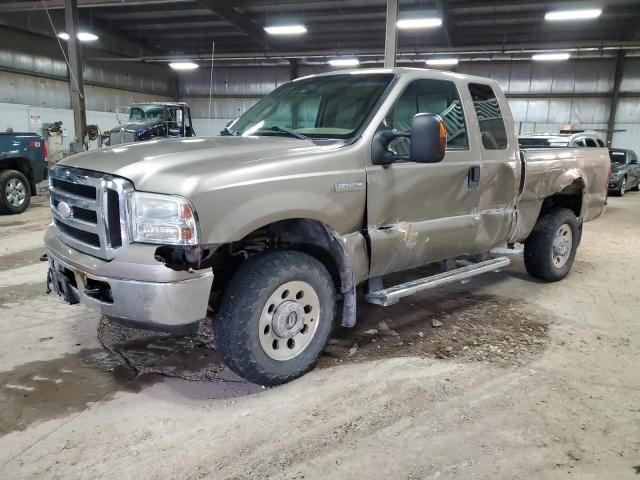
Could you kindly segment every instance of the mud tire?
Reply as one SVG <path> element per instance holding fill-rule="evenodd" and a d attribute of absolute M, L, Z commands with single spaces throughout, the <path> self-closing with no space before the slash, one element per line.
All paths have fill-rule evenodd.
<path fill-rule="evenodd" d="M 558 281 L 564 278 L 569 272 L 574 261 L 577 248 L 580 241 L 581 233 L 576 216 L 571 210 L 564 208 L 556 208 L 540 216 L 532 232 L 524 244 L 524 261 L 527 272 L 533 277 L 550 282 Z M 566 225 L 571 229 L 572 237 L 571 248 L 567 260 L 560 268 L 553 263 L 553 245 L 556 234 L 562 225 Z"/>
<path fill-rule="evenodd" d="M 225 363 L 230 369 L 251 382 L 267 386 L 272 386 L 285 383 L 303 375 L 313 368 L 320 356 L 332 331 L 336 314 L 336 295 L 333 280 L 324 265 L 313 257 L 299 251 L 272 251 L 249 258 L 239 269 L 231 280 L 223 298 L 221 306 L 214 320 L 214 337 L 216 348 L 222 353 Z M 270 295 L 283 284 L 292 281 L 303 281 L 312 286 L 318 296 L 320 307 L 320 313 L 315 333 L 307 347 L 293 359 L 279 361 L 267 356 L 259 341 L 260 319 L 263 309 Z"/>

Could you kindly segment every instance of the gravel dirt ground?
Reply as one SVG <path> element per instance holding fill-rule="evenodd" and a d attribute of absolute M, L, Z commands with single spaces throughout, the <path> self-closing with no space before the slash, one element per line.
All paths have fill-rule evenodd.
<path fill-rule="evenodd" d="M 605 216 L 587 225 L 572 273 L 561 283 L 543 284 L 527 276 L 519 253 L 504 271 L 411 297 L 403 303 L 385 308 L 361 303 L 357 329 L 336 331 L 317 369 L 297 381 L 271 390 L 247 383 L 224 368 L 211 344 L 207 325 L 193 338 L 125 329 L 80 306 L 67 306 L 44 293 L 45 263 L 40 262 L 42 233 L 50 218 L 45 200 L 39 201 L 25 214 L 0 218 L 0 479 L 369 479 L 640 479 L 640 193 L 631 192 L 623 198 L 611 198 Z"/>

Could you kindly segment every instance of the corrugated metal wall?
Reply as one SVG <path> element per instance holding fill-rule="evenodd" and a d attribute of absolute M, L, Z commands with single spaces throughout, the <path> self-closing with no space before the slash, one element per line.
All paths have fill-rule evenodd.
<path fill-rule="evenodd" d="M 66 129 L 65 148 L 74 136 L 73 117 L 70 108 L 69 84 L 66 64 L 58 45 L 49 38 L 8 29 L 0 27 L 0 132 L 10 127 L 17 131 L 35 131 L 40 133 L 44 124 L 62 120 Z M 116 107 L 128 105 L 135 102 L 173 100 L 177 98 L 177 78 L 174 72 L 166 66 L 149 64 L 103 62 L 85 65 L 84 70 L 87 122 L 96 124 L 102 129 L 112 128 L 116 123 Z M 87 47 L 84 52 L 90 55 L 96 52 Z"/>
<path fill-rule="evenodd" d="M 456 72 L 491 77 L 499 82 L 506 93 L 511 96 L 509 101 L 516 121 L 516 126 L 520 132 L 556 132 L 563 124 L 570 123 L 588 129 L 606 129 L 609 115 L 610 99 L 614 81 L 615 59 L 586 59 L 566 62 L 550 63 L 521 61 L 507 62 L 481 62 L 461 63 Z M 210 71 L 204 68 L 180 79 L 180 98 L 191 103 L 200 134 L 216 134 L 221 125 L 241 114 L 261 97 L 277 86 L 289 80 L 289 66 L 273 67 L 251 67 L 215 68 L 213 73 L 211 117 L 214 121 L 202 120 L 208 118 Z M 624 131 L 614 133 L 614 145 L 634 149 L 640 152 L 640 96 L 624 97 L 629 93 L 640 95 L 640 58 L 628 58 L 625 62 L 620 101 L 615 129 Z M 321 66 L 299 66 L 298 75 L 302 76 L 329 70 Z"/>

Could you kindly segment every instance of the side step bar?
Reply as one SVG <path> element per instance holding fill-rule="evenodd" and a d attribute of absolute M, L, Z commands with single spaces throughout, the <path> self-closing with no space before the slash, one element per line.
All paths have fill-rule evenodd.
<path fill-rule="evenodd" d="M 511 262 L 507 257 L 500 257 L 478 263 L 466 266 L 438 274 L 411 281 L 367 294 L 365 298 L 367 302 L 384 306 L 392 305 L 399 302 L 401 298 L 414 294 L 421 291 L 462 280 L 508 266 Z"/>

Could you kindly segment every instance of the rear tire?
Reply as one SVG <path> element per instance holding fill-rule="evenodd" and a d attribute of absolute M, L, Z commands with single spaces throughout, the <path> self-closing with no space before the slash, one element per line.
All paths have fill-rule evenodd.
<path fill-rule="evenodd" d="M 239 269 L 231 280 L 223 298 L 220 309 L 214 321 L 214 333 L 216 346 L 222 353 L 227 366 L 244 378 L 259 385 L 272 386 L 285 383 L 301 376 L 313 368 L 323 350 L 332 330 L 336 313 L 336 294 L 331 276 L 322 263 L 307 254 L 295 251 L 273 251 L 251 257 Z"/>
<path fill-rule="evenodd" d="M 29 181 L 21 172 L 14 170 L 4 170 L 0 172 L 0 213 L 7 214 L 19 214 L 25 211 L 29 206 L 31 199 L 31 193 Z"/>
<path fill-rule="evenodd" d="M 557 208 L 540 216 L 531 234 L 525 242 L 524 255 L 524 262 L 528 273 L 532 276 L 550 282 L 559 281 L 568 274 L 572 266 L 581 234 L 577 218 L 571 210 L 564 208 Z"/>

